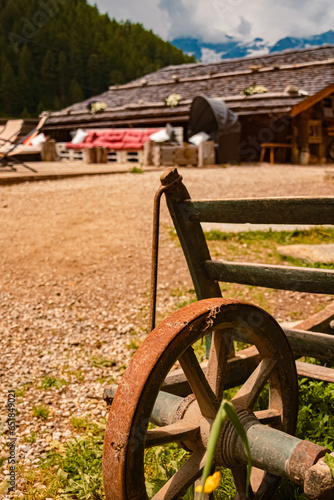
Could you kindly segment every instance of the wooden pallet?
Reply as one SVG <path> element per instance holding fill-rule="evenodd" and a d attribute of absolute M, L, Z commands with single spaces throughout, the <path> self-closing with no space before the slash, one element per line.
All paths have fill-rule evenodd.
<path fill-rule="evenodd" d="M 121 151 L 111 151 L 107 152 L 107 163 L 115 163 L 126 164 L 137 163 L 142 164 L 144 160 L 144 152 L 141 150 L 123 150 Z M 87 163 L 96 163 L 92 159 L 92 155 L 88 152 L 91 150 L 72 150 L 66 148 L 66 143 L 56 143 L 56 149 L 57 157 L 62 160 L 73 161 L 84 161 Z"/>
<path fill-rule="evenodd" d="M 133 163 L 144 164 L 153 164 L 151 163 L 145 163 L 144 154 L 144 150 L 138 150 L 128 149 L 130 150 L 114 151 L 108 151 L 107 156 L 107 163 L 112 163 L 129 164 Z M 58 142 L 56 145 L 56 149 L 57 157 L 62 160 L 73 161 L 85 161 L 85 156 L 83 150 L 71 150 L 66 148 L 66 143 L 62 142 Z M 174 129 L 176 141 L 181 145 L 183 144 L 183 139 L 184 133 L 182 127 L 176 127 Z M 90 132 L 92 131 L 101 132 L 105 129 L 86 129 Z M 121 131 L 130 129 L 116 129 Z M 88 162 L 92 163 L 91 161 Z"/>
<path fill-rule="evenodd" d="M 148 165 L 152 164 L 155 166 L 185 166 L 189 165 L 202 167 L 202 166 L 215 164 L 215 153 L 213 141 L 209 141 L 199 145 L 199 147 L 191 145 L 178 146 L 152 143 L 146 143 L 144 147 L 144 165 Z"/>

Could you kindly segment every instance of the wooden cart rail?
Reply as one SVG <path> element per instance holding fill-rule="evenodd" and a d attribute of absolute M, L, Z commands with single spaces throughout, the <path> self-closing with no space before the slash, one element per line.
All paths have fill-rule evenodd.
<path fill-rule="evenodd" d="M 221 296 L 218 281 L 295 291 L 317 293 L 334 294 L 334 271 L 314 268 L 305 268 L 245 263 L 238 263 L 226 261 L 212 261 L 210 254 L 200 222 L 212 223 L 286 224 L 325 225 L 334 224 L 334 197 L 320 198 L 271 198 L 249 199 L 213 200 L 191 200 L 188 191 L 182 183 L 178 183 L 171 189 L 166 191 L 167 204 L 185 255 L 194 284 L 198 299 Z M 179 177 L 177 169 L 170 169 L 164 173 L 161 179 L 163 185 L 167 186 Z"/>
<path fill-rule="evenodd" d="M 221 260 L 217 261 L 212 260 L 201 224 L 203 222 L 223 223 L 313 225 L 318 226 L 334 224 L 334 197 L 318 198 L 303 197 L 293 198 L 230 199 L 220 200 L 192 200 L 176 169 L 166 170 L 160 179 L 165 189 L 167 204 L 189 268 L 198 300 L 222 296 L 219 282 L 225 282 L 310 293 L 334 294 L 334 270 L 235 262 Z M 305 330 L 319 330 L 319 344 L 325 348 L 326 338 L 332 340 L 328 334 L 332 332 L 329 325 L 334 316 L 334 306 L 330 304 L 327 313 L 318 314 L 299 324 L 296 328 L 303 331 L 305 353 L 299 348 L 295 355 L 297 357 L 310 355 L 308 334 Z M 319 367 L 318 378 L 334 381 L 334 370 Z M 298 372 L 317 378 L 311 365 L 298 363 Z M 332 341 L 326 344 L 326 359 L 334 359 L 334 350 L 330 348 Z M 292 340 L 294 329 L 287 332 L 292 349 L 295 343 Z M 315 356 L 323 359 L 322 353 L 316 351 Z"/>
<path fill-rule="evenodd" d="M 334 223 L 334 197 L 321 198 L 300 197 L 296 198 L 270 198 L 248 199 L 204 200 L 200 201 L 192 200 L 185 200 L 179 203 L 179 208 L 190 217 L 195 216 L 199 222 L 226 223 L 233 223 L 238 224 L 242 223 L 263 224 L 286 224 L 329 225 Z"/>

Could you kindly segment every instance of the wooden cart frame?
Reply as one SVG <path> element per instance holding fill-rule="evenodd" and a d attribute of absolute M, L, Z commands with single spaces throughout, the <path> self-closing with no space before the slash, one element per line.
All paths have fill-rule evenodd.
<path fill-rule="evenodd" d="M 190 458 L 154 496 L 154 500 L 178 500 L 201 475 L 206 458 L 208 435 L 225 389 L 243 384 L 232 400 L 249 437 L 253 467 L 250 496 L 246 497 L 246 458 L 244 448 L 233 427 L 229 423 L 222 429 L 215 455 L 215 465 L 231 468 L 240 500 L 252 499 L 263 500 L 270 499 L 282 475 L 303 486 L 305 493 L 315 500 L 334 498 L 334 482 L 322 457 L 330 450 L 294 436 L 298 411 L 298 394 L 297 373 L 324 380 L 334 381 L 334 370 L 297 361 L 297 372 L 295 359 L 304 356 L 334 360 L 334 335 L 329 334 L 334 313 L 333 306 L 301 323 L 298 329 L 285 329 L 285 335 L 276 320 L 258 307 L 222 298 L 219 281 L 302 292 L 334 294 L 334 271 L 330 270 L 229 262 L 212 260 L 201 225 L 202 222 L 227 223 L 326 225 L 334 222 L 334 198 L 278 198 L 202 201 L 192 200 L 176 169 L 169 169 L 161 178 L 162 185 L 155 198 L 156 212 L 153 249 L 152 326 L 155 317 L 158 223 L 159 204 L 162 193 L 166 194 L 167 204 L 185 255 L 199 301 L 174 313 L 151 332 L 133 358 L 117 390 L 109 389 L 104 396 L 112 402 L 105 436 L 103 460 L 104 483 L 107 500 L 147 500 L 144 472 L 144 452 L 147 447 L 176 442 L 191 452 Z M 199 363 L 191 346 L 204 335 L 208 340 L 208 360 Z M 265 408 L 256 408 L 256 400 L 269 382 L 269 398 Z M 252 344 L 248 348 L 235 352 L 232 339 Z M 148 430 L 149 420 L 160 427 Z M 178 360 L 182 369 L 170 371 Z"/>

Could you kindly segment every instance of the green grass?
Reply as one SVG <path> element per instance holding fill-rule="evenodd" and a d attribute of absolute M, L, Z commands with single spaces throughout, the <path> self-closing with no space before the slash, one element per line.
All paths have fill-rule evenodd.
<path fill-rule="evenodd" d="M 63 445 L 55 447 L 47 454 L 47 458 L 42 461 L 39 469 L 20 466 L 20 474 L 25 480 L 23 493 L 25 500 L 42 500 L 49 497 L 55 500 L 67 499 L 72 500 L 100 500 L 104 499 L 102 479 L 102 450 L 105 425 L 105 421 L 95 422 L 85 418 L 72 418 L 72 424 L 75 429 L 83 434 L 80 437 L 69 441 Z M 37 489 L 36 484 L 45 485 L 45 489 Z"/>
<path fill-rule="evenodd" d="M 195 290 L 192 288 L 185 288 L 179 287 L 171 290 L 170 295 L 175 299 L 174 306 L 174 310 L 176 310 L 186 306 L 196 301 L 197 300 Z"/>
<path fill-rule="evenodd" d="M 47 420 L 50 412 L 49 408 L 41 406 L 33 406 L 33 411 L 32 409 L 33 416 L 39 419 L 46 420 Z"/>
<path fill-rule="evenodd" d="M 224 232 L 213 230 L 205 233 L 206 239 L 209 241 L 228 241 L 236 243 L 251 244 L 270 242 L 273 242 L 280 245 L 305 244 L 309 244 L 334 243 L 334 229 L 323 227 L 315 227 L 311 229 L 287 231 L 274 231 L 270 230 L 266 231 L 248 231 L 235 233 L 233 232 Z"/>
<path fill-rule="evenodd" d="M 0 467 L 2 467 L 7 461 L 9 457 L 7 456 L 9 455 L 4 455 L 6 456 L 0 456 Z"/>
<path fill-rule="evenodd" d="M 76 430 L 83 431 L 84 431 L 95 434 L 99 434 L 99 432 L 105 428 L 105 427 L 104 423 L 100 423 L 92 420 L 86 417 L 74 417 L 70 420 L 72 425 Z"/>
<path fill-rule="evenodd" d="M 102 368 L 107 367 L 114 367 L 116 364 L 116 362 L 112 359 L 105 358 L 99 355 L 98 355 L 91 357 L 91 364 L 96 367 Z"/>
<path fill-rule="evenodd" d="M 130 173 L 138 174 L 142 174 L 143 172 L 142 168 L 134 167 L 130 170 Z"/>
<path fill-rule="evenodd" d="M 68 374 L 71 375 L 72 375 L 76 378 L 77 382 L 81 382 L 84 381 L 84 377 L 85 378 L 83 373 L 82 370 L 79 369 L 71 372 L 69 370 Z"/>
<path fill-rule="evenodd" d="M 24 499 L 29 500 L 42 500 L 46 498 L 73 500 L 103 500 L 102 471 L 102 455 L 105 421 L 96 422 L 86 417 L 72 417 L 71 422 L 73 427 L 81 437 L 69 441 L 63 445 L 53 448 L 42 462 L 40 469 L 21 467 L 20 472 L 26 481 L 24 488 Z M 333 448 L 334 408 L 334 384 L 325 383 L 302 378 L 299 382 L 300 395 L 299 402 L 299 415 L 296 436 L 302 439 L 308 439 L 318 444 L 327 446 L 332 452 Z M 188 457 L 188 453 L 176 444 L 170 444 L 145 450 L 145 475 L 150 499 L 155 493 L 180 467 Z M 231 472 L 227 469 L 221 469 L 222 479 L 220 486 L 214 493 L 214 499 L 229 500 L 236 494 Z M 302 488 L 284 479 L 274 497 L 275 500 L 304 499 Z M 234 396 L 238 388 L 234 388 L 225 392 L 224 398 L 230 399 Z M 193 491 L 191 487 L 182 500 L 193 500 Z M 265 405 L 267 401 L 266 389 L 261 395 L 260 406 Z M 195 347 L 198 357 L 202 356 L 202 345 L 198 342 Z M 35 488 L 36 483 L 45 485 L 47 489 L 39 490 Z"/>
<path fill-rule="evenodd" d="M 103 423 L 94 422 L 88 418 L 72 417 L 71 424 L 80 437 L 51 450 L 39 469 L 22 470 L 22 476 L 26 479 L 24 495 L 24 499 L 42 500 L 46 498 L 76 500 L 103 500 L 102 467 Z M 237 259 L 276 264 L 282 262 L 282 257 L 277 253 L 276 246 L 305 243 L 327 243 L 334 242 L 334 229 L 316 228 L 310 230 L 277 232 L 273 231 L 263 232 L 224 233 L 212 231 L 206 234 L 213 255 L 233 260 Z M 309 440 L 333 450 L 334 406 L 334 384 L 303 379 L 299 379 L 300 390 L 298 423 L 296 434 L 299 438 Z M 176 444 L 171 444 L 145 450 L 145 470 L 148 493 L 150 497 L 173 475 L 187 458 L 188 453 Z M 250 286 L 242 288 L 232 284 L 222 284 L 224 296 L 231 296 L 244 300 L 254 300 L 270 313 L 269 300 L 275 298 L 276 290 L 262 290 Z M 231 500 L 236 493 L 231 471 L 222 468 L 222 482 L 214 494 L 214 499 Z M 284 479 L 274 496 L 274 500 L 301 500 L 305 498 L 300 487 Z M 175 309 L 195 300 L 194 290 L 179 288 L 171 291 L 171 296 L 175 298 Z M 95 355 L 91 360 L 91 364 L 102 368 L 115 366 L 114 361 Z M 194 345 L 197 358 L 201 361 L 205 358 L 205 344 L 199 341 Z M 56 379 L 45 377 L 42 382 L 46 388 L 54 387 Z M 299 261 L 288 259 L 287 264 L 302 266 L 310 265 Z M 83 380 L 83 374 L 79 371 L 66 373 L 76 377 L 78 381 Z M 129 345 L 129 349 L 137 349 L 138 338 L 134 337 Z M 265 405 L 267 396 L 265 389 L 261 395 L 260 406 Z M 237 387 L 226 392 L 225 397 L 231 398 L 236 393 Z M 193 500 L 193 491 L 191 487 L 183 499 Z M 36 483 L 45 484 L 47 489 L 40 491 L 34 487 Z M 43 406 L 32 410 L 39 414 L 39 418 L 43 418 Z M 169 233 L 175 239 L 175 230 Z M 239 349 L 246 346 L 237 344 Z"/>
<path fill-rule="evenodd" d="M 217 257 L 223 255 L 225 259 L 237 260 L 238 259 L 273 264 L 278 264 L 284 260 L 298 266 L 330 268 L 334 267 L 331 265 L 325 265 L 320 263 L 310 264 L 298 259 L 287 258 L 278 254 L 277 249 L 277 245 L 313 244 L 334 243 L 334 228 L 315 227 L 307 230 L 281 231 L 248 231 L 236 233 L 213 230 L 205 233 L 205 236 L 209 244 L 212 254 Z"/>
<path fill-rule="evenodd" d="M 322 269 L 327 269 L 331 270 L 334 269 L 334 264 L 330 263 L 326 264 L 318 262 L 311 263 L 295 258 L 288 256 L 279 256 L 282 260 L 287 262 L 293 266 L 300 267 L 306 267 Z"/>
<path fill-rule="evenodd" d="M 20 388 L 16 388 L 15 391 L 15 395 L 17 398 L 21 398 L 24 397 L 24 396 L 26 392 L 26 388 L 27 390 L 26 386 L 21 386 Z"/>
<path fill-rule="evenodd" d="M 37 437 L 37 433 L 33 431 L 30 433 L 32 434 L 24 435 L 23 440 L 23 442 L 30 443 L 34 444 L 36 441 Z"/>
<path fill-rule="evenodd" d="M 63 379 L 57 379 L 54 377 L 47 376 L 42 379 L 41 384 L 38 388 L 47 390 L 53 387 L 60 388 L 64 386 L 69 384 L 69 382 Z"/>
<path fill-rule="evenodd" d="M 136 350 L 140 347 L 143 342 L 143 340 L 138 337 L 134 336 L 136 337 L 131 338 L 129 343 L 127 344 L 127 348 L 131 350 Z"/>
<path fill-rule="evenodd" d="M 145 452 L 145 471 L 146 485 L 149 497 L 152 498 L 159 490 L 175 473 L 183 464 L 189 456 L 189 453 L 181 448 L 176 444 L 173 443 L 166 446 L 159 446 L 147 449 Z M 191 498 L 187 496 L 183 498 Z"/>

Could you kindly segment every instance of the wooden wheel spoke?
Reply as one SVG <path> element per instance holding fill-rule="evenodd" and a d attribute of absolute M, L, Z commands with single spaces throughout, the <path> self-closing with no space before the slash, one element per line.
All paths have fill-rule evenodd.
<path fill-rule="evenodd" d="M 260 393 L 277 364 L 277 360 L 270 358 L 264 358 L 261 362 L 235 396 L 232 400 L 233 404 L 241 406 L 245 408 L 252 409 Z"/>
<path fill-rule="evenodd" d="M 201 476 L 202 470 L 205 464 L 206 455 L 204 450 L 200 450 L 193 453 L 188 460 L 176 473 L 160 490 L 153 498 L 152 500 L 178 500 L 194 482 Z"/>
<path fill-rule="evenodd" d="M 201 492 L 196 492 L 196 487 L 198 486 L 202 486 L 202 482 L 200 477 L 195 483 L 194 485 L 195 489 L 194 494 L 194 500 L 214 500 L 214 496 L 213 493 L 208 494 L 206 493 L 202 494 Z"/>
<path fill-rule="evenodd" d="M 233 351 L 233 344 L 230 335 L 226 335 L 224 331 L 220 330 L 215 330 L 212 335 L 212 340 L 206 377 L 212 390 L 220 402 L 223 398 L 224 386 L 226 380 L 228 355 Z"/>
<path fill-rule="evenodd" d="M 278 324 L 266 313 L 254 306 L 217 298 L 197 302 L 176 312 L 150 333 L 128 367 L 118 388 L 109 413 L 103 451 L 103 471 L 106 500 L 123 500 L 147 498 L 148 491 L 145 476 L 145 448 L 171 442 L 184 443 L 192 452 L 183 465 L 154 496 L 154 500 L 180 500 L 201 476 L 207 457 L 204 444 L 212 421 L 219 409 L 219 398 L 223 385 L 233 387 L 249 378 L 233 400 L 238 410 L 252 410 L 269 383 L 269 404 L 266 410 L 256 413 L 262 423 L 272 425 L 293 436 L 296 424 L 298 407 L 298 387 L 295 360 L 287 340 Z M 229 427 L 221 438 L 221 461 L 232 466 L 239 493 L 238 500 L 245 499 L 246 479 L 245 455 L 242 447 L 236 444 L 237 437 Z M 251 478 L 252 498 L 270 498 L 280 477 L 267 472 L 254 470 Z M 205 333 L 214 332 L 214 347 L 205 367 L 199 364 L 192 347 L 206 327 Z M 272 446 L 268 448 L 260 439 L 256 440 L 257 428 L 249 433 L 253 464 L 266 467 L 272 456 Z M 228 339 L 240 334 L 255 345 L 229 359 Z M 173 372 L 172 385 L 177 386 L 180 377 L 183 385 L 178 394 L 162 394 L 161 388 L 168 372 L 174 367 L 177 361 L 181 364 L 180 374 Z M 147 431 L 147 423 L 151 420 L 161 427 Z M 283 465 L 268 469 L 284 474 L 285 470 Z M 230 380 L 225 380 L 225 364 L 227 373 L 234 372 Z M 263 426 L 263 432 L 273 432 L 268 427 Z M 188 399 L 189 391 L 194 393 Z"/>
<path fill-rule="evenodd" d="M 247 468 L 248 467 L 244 466 L 242 467 L 232 468 L 231 471 L 232 472 L 234 481 L 238 494 L 235 498 L 235 500 L 240 500 L 253 499 L 254 497 L 252 489 L 250 485 L 249 484 L 248 496 L 246 496 L 246 484 L 247 472 Z"/>
<path fill-rule="evenodd" d="M 265 409 L 267 410 L 263 410 L 254 412 L 255 416 L 257 417 L 261 424 L 265 425 L 269 425 L 276 426 L 280 424 L 281 424 L 281 414 L 278 410 L 274 409 Z"/>
<path fill-rule="evenodd" d="M 192 390 L 197 400 L 200 409 L 203 416 L 214 419 L 219 407 L 219 402 L 211 388 L 196 357 L 193 348 L 189 347 L 179 360 L 182 368 Z"/>
<path fill-rule="evenodd" d="M 192 441 L 197 439 L 200 432 L 200 428 L 191 424 L 181 420 L 182 421 L 177 422 L 174 424 L 163 427 L 159 427 L 155 429 L 151 429 L 147 431 L 145 441 L 145 447 L 147 448 L 174 442 L 178 442 L 182 440 Z"/>

